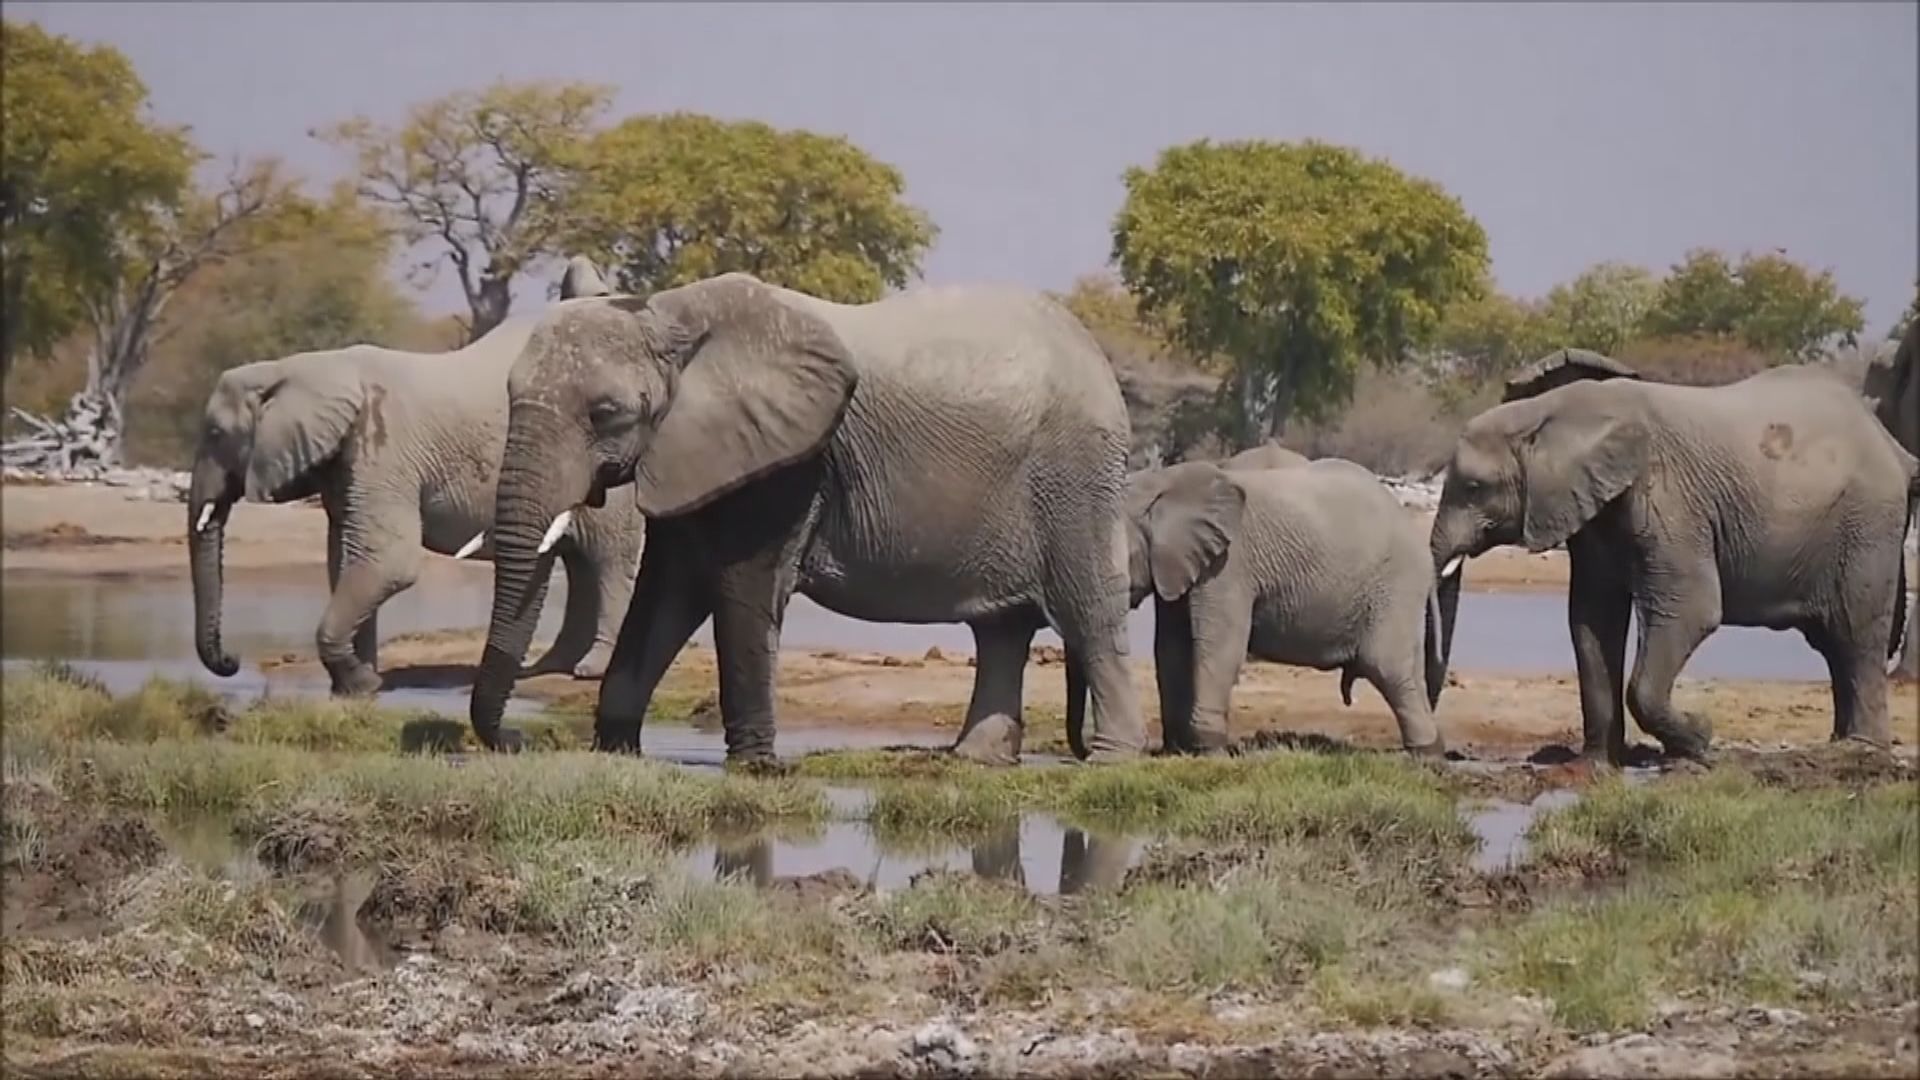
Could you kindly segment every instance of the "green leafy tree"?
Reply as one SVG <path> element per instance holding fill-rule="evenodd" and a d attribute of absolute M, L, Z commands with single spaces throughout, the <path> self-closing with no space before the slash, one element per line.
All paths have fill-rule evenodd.
<path fill-rule="evenodd" d="M 927 215 L 903 201 L 904 176 L 845 139 L 801 130 L 782 131 L 756 121 L 729 122 L 693 113 L 632 117 L 599 134 L 581 148 L 578 173 L 582 180 L 569 205 L 576 226 L 567 233 L 569 250 L 588 254 L 613 271 L 618 288 L 642 294 L 732 271 L 746 272 L 778 285 L 841 302 L 869 302 L 919 276 L 921 259 L 938 234 Z"/>
<path fill-rule="evenodd" d="M 1065 294 L 1051 294 L 1084 324 L 1117 365 L 1131 367 L 1160 365 L 1187 368 L 1202 366 L 1172 340 L 1167 328 L 1140 311 L 1138 301 L 1117 278 L 1106 274 L 1093 274 L 1080 277 Z"/>
<path fill-rule="evenodd" d="M 1829 270 L 1816 273 L 1778 253 L 1743 255 L 1737 264 L 1713 249 L 1692 250 L 1661 282 L 1641 329 L 1650 336 L 1678 338 L 1691 336 L 1734 339 L 1785 362 L 1815 359 L 1830 344 L 1853 345 L 1864 328 L 1864 302 L 1840 293 Z"/>
<path fill-rule="evenodd" d="M 1279 431 L 1292 414 L 1313 421 L 1349 400 L 1362 362 L 1391 367 L 1434 340 L 1447 307 L 1481 289 L 1488 266 L 1486 233 L 1457 200 L 1430 181 L 1406 175 L 1387 163 L 1326 143 L 1214 142 L 1205 139 L 1163 151 L 1152 169 L 1130 168 L 1124 175 L 1127 196 L 1114 224 L 1113 256 L 1123 280 L 1149 316 L 1165 320 L 1188 349 L 1202 357 L 1221 353 L 1232 366 L 1242 421 L 1236 440 L 1243 448 Z"/>
<path fill-rule="evenodd" d="M 1488 281 L 1475 293 L 1448 307 L 1435 336 L 1432 349 L 1453 369 L 1448 373 L 1465 384 L 1477 384 L 1500 378 L 1515 368 L 1534 359 L 1550 349 L 1550 334 L 1539 306 L 1498 291 Z"/>
<path fill-rule="evenodd" d="M 1588 268 L 1571 281 L 1551 288 L 1539 312 L 1543 337 L 1537 354 L 1563 347 L 1581 348 L 1612 355 L 1637 336 L 1659 293 L 1660 283 L 1653 273 L 1639 266 L 1615 262 L 1604 262 Z"/>
<path fill-rule="evenodd" d="M 17 355 L 48 356 L 55 345 L 86 322 L 85 294 L 104 289 L 121 275 L 125 241 L 154 231 L 158 209 L 176 204 L 188 187 L 198 157 L 183 130 L 159 126 L 146 117 L 147 89 L 125 56 L 110 47 L 87 48 L 29 22 L 0 22 L 0 185 L 0 278 L 5 314 L 0 319 L 0 365 L 10 368 Z"/>
<path fill-rule="evenodd" d="M 1901 339 L 1909 326 L 1920 314 L 1920 281 L 1917 281 L 1915 287 L 1915 297 L 1898 318 L 1894 321 L 1887 334 L 1887 340 L 1896 341 Z"/>
<path fill-rule="evenodd" d="M 313 133 L 354 153 L 361 197 L 387 210 L 407 243 L 433 252 L 415 267 L 414 282 L 424 285 L 443 262 L 454 267 L 470 312 L 465 338 L 475 341 L 510 314 L 515 278 L 542 260 L 561 254 L 558 240 L 570 228 L 571 190 L 581 145 L 611 100 L 611 88 L 586 83 L 508 83 L 501 80 L 478 92 L 457 93 L 419 105 L 398 128 L 380 127 L 362 116 Z"/>

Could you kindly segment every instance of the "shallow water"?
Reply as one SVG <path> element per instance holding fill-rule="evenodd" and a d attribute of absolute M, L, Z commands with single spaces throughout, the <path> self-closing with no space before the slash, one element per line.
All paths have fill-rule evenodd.
<path fill-rule="evenodd" d="M 199 667 L 193 646 L 191 585 L 185 579 L 114 581 L 7 574 L 0 583 L 0 654 L 7 659 L 55 659 L 181 664 L 212 684 L 222 682 Z M 1551 593 L 1467 593 L 1461 599 L 1453 657 L 1455 671 L 1526 676 L 1571 674 L 1574 670 L 1563 595 Z M 323 574 L 313 582 L 231 586 L 224 616 L 226 646 L 244 661 L 312 651 L 314 631 L 327 599 Z M 792 599 L 782 636 L 788 648 L 920 653 L 931 647 L 963 655 L 975 651 L 967 626 L 864 623 L 838 616 L 801 596 Z M 1825 664 L 1797 633 L 1725 627 L 1704 642 L 1683 673 L 1694 678 L 1826 680 Z M 490 581 L 481 575 L 470 580 L 439 581 L 402 592 L 379 611 L 382 639 L 409 632 L 485 627 L 491 607 Z M 1145 605 L 1129 616 L 1129 642 L 1136 657 L 1152 656 L 1152 609 Z M 566 589 L 562 574 L 552 586 L 538 635 L 544 640 L 557 631 Z M 422 691 L 463 703 L 465 689 L 453 692 Z M 1051 631 L 1038 634 L 1035 643 L 1060 644 Z M 711 644 L 710 621 L 693 638 Z M 1630 631 L 1629 653 L 1638 648 Z"/>
<path fill-rule="evenodd" d="M 1480 841 L 1480 847 L 1471 861 L 1475 869 L 1484 873 L 1498 872 L 1524 860 L 1527 851 L 1526 834 L 1540 815 L 1547 811 L 1567 807 L 1578 801 L 1578 793 L 1568 789 L 1553 789 L 1542 793 L 1529 803 L 1518 803 L 1506 800 L 1492 800 L 1479 808 L 1464 808 L 1463 812 L 1469 827 Z"/>

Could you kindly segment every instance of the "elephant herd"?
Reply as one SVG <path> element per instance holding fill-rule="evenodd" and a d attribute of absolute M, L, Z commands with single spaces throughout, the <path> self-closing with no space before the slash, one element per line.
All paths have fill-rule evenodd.
<path fill-rule="evenodd" d="M 773 758 L 776 671 L 784 610 L 796 592 L 847 618 L 892 623 L 967 623 L 977 643 L 976 677 L 954 753 L 987 763 L 1018 762 L 1024 677 L 1033 635 L 1050 627 L 1065 644 L 1069 743 L 1083 760 L 1124 760 L 1146 752 L 1146 724 L 1130 672 L 1127 613 L 1152 597 L 1164 748 L 1182 754 L 1224 750 L 1231 689 L 1248 657 L 1342 673 L 1342 696 L 1364 679 L 1388 702 L 1409 752 L 1445 752 L 1435 713 L 1452 641 L 1464 561 L 1499 545 L 1568 549 L 1569 609 L 1588 755 L 1617 763 L 1625 750 L 1624 708 L 1672 754 L 1700 755 L 1711 728 L 1671 704 L 1672 681 L 1698 644 L 1719 624 L 1798 629 L 1829 662 L 1837 737 L 1889 744 L 1885 658 L 1899 653 L 1905 591 L 1902 545 L 1920 489 L 1910 424 L 1899 444 L 1885 404 L 1914 396 L 1913 331 L 1864 396 L 1816 365 L 1781 368 L 1717 389 L 1648 383 L 1603 357 L 1568 349 L 1532 366 L 1458 437 L 1431 532 L 1422 531 L 1375 475 L 1343 459 L 1308 460 L 1271 444 L 1219 462 L 1188 462 L 1128 475 L 1130 421 L 1110 360 L 1074 315 L 1044 294 L 1002 286 L 927 287 L 866 304 L 836 304 L 734 272 L 642 297 L 613 294 L 586 260 L 574 259 L 549 310 L 509 321 L 457 352 L 420 355 L 362 345 L 246 365 L 225 373 L 210 395 L 187 508 L 199 656 L 214 673 L 236 671 L 220 634 L 222 537 L 233 502 L 319 498 L 327 514 L 330 596 L 316 639 L 335 694 L 377 692 L 375 611 L 416 579 L 423 551 L 492 561 L 494 601 L 469 706 L 474 735 L 491 750 L 519 745 L 500 717 L 518 676 L 552 670 L 600 680 L 595 747 L 636 752 L 651 695 L 692 634 L 711 618 L 728 760 L 750 764 Z M 556 559 L 567 567 L 569 594 L 559 636 L 541 659 L 523 668 Z M 1629 612 L 1641 641 L 1630 679 L 1623 667 Z"/>

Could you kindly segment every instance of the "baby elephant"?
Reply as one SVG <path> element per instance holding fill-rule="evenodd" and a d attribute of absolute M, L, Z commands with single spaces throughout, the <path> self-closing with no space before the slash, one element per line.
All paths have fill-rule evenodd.
<path fill-rule="evenodd" d="M 1130 606 L 1155 596 L 1155 662 L 1166 751 L 1199 754 L 1225 749 L 1231 691 L 1245 657 L 1342 673 L 1342 697 L 1350 705 L 1353 682 L 1363 677 L 1381 693 L 1394 713 L 1405 749 L 1422 754 L 1444 754 L 1444 743 L 1432 715 L 1443 675 L 1437 630 L 1434 570 L 1425 540 L 1397 499 L 1371 472 L 1349 461 L 1328 458 L 1278 468 L 1248 467 L 1259 462 L 1190 462 L 1136 474 L 1129 479 Z M 1068 665 L 1069 740 L 1080 757 L 1082 697 L 1072 665 Z"/>

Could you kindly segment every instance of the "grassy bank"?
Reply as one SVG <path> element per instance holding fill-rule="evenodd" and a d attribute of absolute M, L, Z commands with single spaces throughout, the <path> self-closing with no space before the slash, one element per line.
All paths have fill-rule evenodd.
<path fill-rule="evenodd" d="M 1507 1031 L 1537 1022 L 1564 1034 L 1637 1027 L 1669 1007 L 1787 1006 L 1836 1015 L 1920 996 L 1920 793 L 1910 781 L 1793 791 L 1733 768 L 1633 785 L 1604 779 L 1534 824 L 1527 863 L 1489 878 L 1473 870 L 1474 839 L 1458 812 L 1462 786 L 1443 769 L 1392 754 L 1280 751 L 1228 759 L 988 770 L 925 754 L 842 753 L 806 759 L 787 777 L 740 777 L 565 749 L 500 758 L 403 751 L 402 731 L 431 717 L 361 705 L 266 702 L 242 708 L 160 681 L 122 698 L 54 669 L 4 684 L 4 872 L 10 928 L 3 945 L 8 1043 L 94 1039 L 154 1047 L 267 1040 L 297 1048 L 317 1031 L 450 1043 L 479 1016 L 536 1051 L 591 1017 L 639 1017 L 636 994 L 698 994 L 705 1038 L 751 1039 L 805 1022 L 927 1018 L 955 1009 L 1035 1012 L 1057 1028 L 1126 1024 L 1150 1039 L 1241 1039 L 1256 1027 L 1455 1026 Z M 1114 885 L 1058 897 L 956 872 L 929 874 L 905 889 L 869 890 L 853 879 L 754 884 L 707 879 L 685 861 L 688 844 L 707 836 L 777 828 L 804 835 L 832 816 L 828 783 L 869 787 L 868 825 L 903 845 L 972 843 L 1034 812 L 1153 840 L 1143 861 Z M 332 993 L 348 958 L 325 939 L 326 905 L 352 875 L 364 877 L 359 923 L 432 961 L 375 972 L 354 993 Z M 1221 1020 L 1226 1001 L 1257 1020 Z"/>

